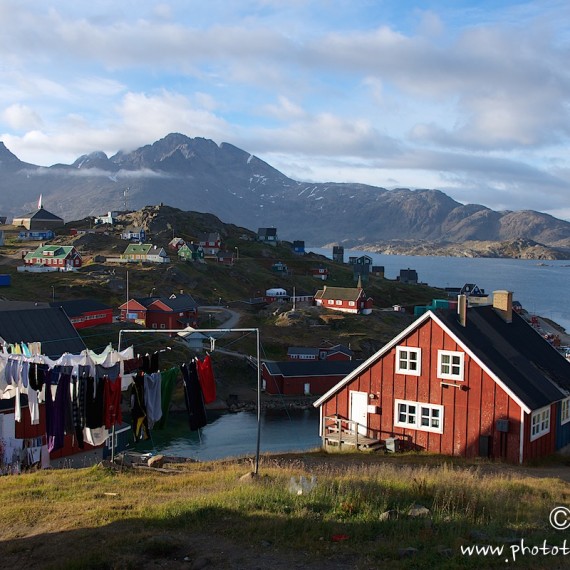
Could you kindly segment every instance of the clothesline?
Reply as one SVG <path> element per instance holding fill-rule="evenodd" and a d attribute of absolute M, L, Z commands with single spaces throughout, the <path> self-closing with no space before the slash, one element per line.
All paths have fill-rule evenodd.
<path fill-rule="evenodd" d="M 40 424 L 39 404 L 45 403 L 45 433 L 41 436 L 46 439 L 48 453 L 64 447 L 65 434 L 73 436 L 72 447 L 83 449 L 85 443 L 95 446 L 103 444 L 109 435 L 109 429 L 115 434 L 115 426 L 122 425 L 121 393 L 128 387 L 131 392 L 131 423 L 135 440 L 148 439 L 151 429 L 164 427 L 176 381 L 182 375 L 190 426 L 194 431 L 207 424 L 205 405 L 216 398 L 215 382 L 209 354 L 201 362 L 198 358 L 161 372 L 159 364 L 159 355 L 162 351 L 135 357 L 133 347 L 117 352 L 110 346 L 100 355 L 84 349 L 79 355 L 65 354 L 55 361 L 40 355 L 29 357 L 15 353 L 0 353 L 0 366 L 4 366 L 0 378 L 6 386 L 2 392 L 2 398 L 15 397 L 14 423 L 22 421 L 20 395 L 27 394 L 31 426 Z M 12 450 L 25 448 L 25 440 L 12 440 L 6 453 L 15 457 L 29 458 L 31 454 L 11 454 Z M 113 436 L 111 450 L 115 449 Z"/>

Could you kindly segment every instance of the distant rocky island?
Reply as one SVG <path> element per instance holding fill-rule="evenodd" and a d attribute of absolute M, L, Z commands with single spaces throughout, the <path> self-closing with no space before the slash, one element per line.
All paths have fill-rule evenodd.
<path fill-rule="evenodd" d="M 561 260 L 570 259 L 570 251 L 548 246 L 526 239 L 520 239 L 499 242 L 495 241 L 467 241 L 460 243 L 396 240 L 363 246 L 358 248 L 362 250 L 380 254 L 391 255 L 432 256 L 476 258 L 502 258 L 548 260 Z"/>

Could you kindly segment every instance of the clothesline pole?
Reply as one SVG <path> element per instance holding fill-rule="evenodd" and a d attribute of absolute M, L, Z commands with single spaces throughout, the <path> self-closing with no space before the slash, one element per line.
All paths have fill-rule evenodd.
<path fill-rule="evenodd" d="M 256 333 L 256 344 L 257 366 L 257 431 L 256 450 L 255 467 L 254 472 L 257 476 L 259 468 L 260 447 L 261 431 L 261 379 L 260 356 L 260 338 L 259 329 L 255 329 Z"/>
<path fill-rule="evenodd" d="M 257 427 L 256 450 L 254 474 L 258 475 L 260 451 L 261 431 L 261 377 L 260 354 L 260 333 L 258 328 L 235 328 L 225 329 L 221 328 L 213 329 L 196 329 L 192 328 L 191 330 L 179 329 L 121 329 L 119 333 L 117 350 L 120 352 L 121 348 L 122 333 L 135 334 L 163 334 L 176 333 L 179 335 L 184 332 L 191 333 L 195 332 L 204 334 L 207 333 L 235 333 L 239 332 L 246 333 L 256 333 L 256 348 L 257 370 Z"/>

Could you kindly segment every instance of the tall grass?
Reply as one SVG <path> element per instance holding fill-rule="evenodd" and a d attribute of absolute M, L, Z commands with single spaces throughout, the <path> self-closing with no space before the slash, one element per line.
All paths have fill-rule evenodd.
<path fill-rule="evenodd" d="M 239 462 L 190 464 L 169 474 L 136 470 L 115 472 L 100 466 L 88 469 L 41 472 L 4 479 L 0 494 L 4 521 L 1 532 L 0 556 L 14 554 L 14 541 L 33 543 L 33 539 L 57 532 L 62 548 L 68 548 L 78 531 L 83 536 L 106 536 L 105 551 L 83 549 L 80 556 L 97 566 L 117 557 L 136 562 L 136 556 L 164 557 L 196 532 L 235 544 L 271 544 L 276 553 L 304 552 L 313 559 L 330 557 L 331 549 L 352 559 L 352 569 L 388 562 L 394 567 L 425 566 L 469 567 L 503 565 L 505 561 L 461 557 L 459 546 L 487 540 L 492 544 L 523 538 L 529 543 L 560 543 L 564 537 L 548 525 L 549 510 L 558 505 L 569 506 L 569 485 L 558 479 L 544 479 L 512 474 L 489 474 L 477 466 L 437 465 L 404 465 L 389 461 L 345 464 L 341 470 L 333 457 L 310 469 L 294 462 L 280 466 L 263 458 L 259 477 L 242 479 L 247 468 Z M 299 494 L 290 492 L 291 477 L 316 475 L 316 485 L 310 492 Z M 426 517 L 409 516 L 410 509 L 418 504 L 430 510 Z M 153 540 L 144 547 L 137 541 L 128 540 L 134 533 Z M 411 560 L 402 558 L 401 548 L 418 548 Z M 537 567 L 537 559 L 528 559 L 528 567 Z"/>

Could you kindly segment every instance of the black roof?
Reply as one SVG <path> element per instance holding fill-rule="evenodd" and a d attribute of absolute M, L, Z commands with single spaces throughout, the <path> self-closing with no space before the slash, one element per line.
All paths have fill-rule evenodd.
<path fill-rule="evenodd" d="M 319 361 L 307 361 L 309 362 L 285 361 L 273 362 L 267 361 L 263 363 L 272 375 L 282 375 L 285 377 L 310 376 L 330 376 L 334 375 L 345 376 L 350 373 L 362 363 L 362 360 L 342 361 L 323 360 Z"/>
<path fill-rule="evenodd" d="M 78 300 L 73 300 L 57 302 L 53 302 L 49 304 L 52 307 L 61 307 L 69 317 L 79 316 L 85 313 L 112 309 L 112 307 L 96 300 L 88 299 L 82 299 Z"/>
<path fill-rule="evenodd" d="M 540 408 L 564 398 L 570 391 L 570 363 L 520 316 L 513 311 L 511 323 L 507 323 L 491 306 L 471 307 L 467 312 L 467 319 L 465 328 L 460 324 L 455 313 L 448 311 L 437 311 L 438 315 L 449 329 L 492 371 L 499 377 L 502 382 L 532 410 Z"/>
<path fill-rule="evenodd" d="M 23 216 L 16 216 L 17 219 L 28 219 L 26 218 L 40 220 L 59 221 L 63 222 L 63 219 L 45 209 L 41 205 L 41 207 Z"/>
<path fill-rule="evenodd" d="M 4 308 L 4 304 L 0 304 L 0 337 L 8 343 L 33 342 L 41 342 L 43 354 L 51 358 L 59 358 L 63 353 L 68 352 L 74 354 L 78 354 L 84 350 L 86 346 L 62 308 L 48 307 L 18 309 L 14 307 L 10 308 Z"/>

